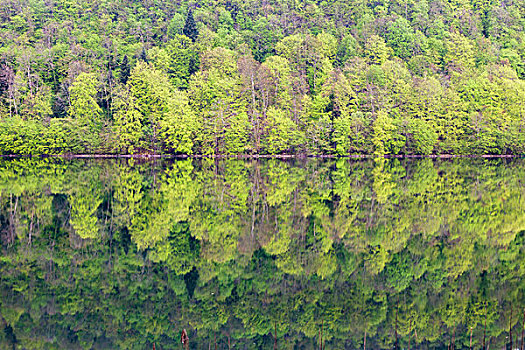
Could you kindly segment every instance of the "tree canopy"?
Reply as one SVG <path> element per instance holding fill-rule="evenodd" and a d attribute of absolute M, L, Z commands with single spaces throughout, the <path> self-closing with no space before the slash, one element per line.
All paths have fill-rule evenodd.
<path fill-rule="evenodd" d="M 221 0 L 211 1 L 104 1 L 70 0 L 61 2 L 0 0 L 0 154 L 123 153 L 153 153 L 193 155 L 262 154 L 348 155 L 353 154 L 519 154 L 524 152 L 525 80 L 525 8 L 520 1 L 378 0 L 290 1 L 286 0 L 254 1 Z"/>

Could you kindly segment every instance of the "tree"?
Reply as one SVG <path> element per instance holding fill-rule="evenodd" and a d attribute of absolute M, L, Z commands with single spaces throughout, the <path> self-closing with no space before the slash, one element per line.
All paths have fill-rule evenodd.
<path fill-rule="evenodd" d="M 198 56 L 190 39 L 186 36 L 177 34 L 167 45 L 165 48 L 155 48 L 149 51 L 152 57 L 152 60 L 156 68 L 161 70 L 167 74 L 172 84 L 175 88 L 184 89 L 188 87 L 188 82 L 191 74 L 197 70 L 197 66 Z"/>
<path fill-rule="evenodd" d="M 305 130 L 306 137 L 308 144 L 308 150 L 315 154 L 330 154 L 332 151 L 330 134 L 332 130 L 332 111 L 330 111 L 330 101 L 329 97 L 322 94 L 317 94 L 313 99 L 308 96 L 304 97 L 305 112 L 307 118 Z"/>
<path fill-rule="evenodd" d="M 433 127 L 428 123 L 422 120 L 418 119 L 413 119 L 408 123 L 409 138 L 407 142 L 408 147 L 416 154 L 427 155 L 432 154 L 437 142 L 438 136 Z"/>
<path fill-rule="evenodd" d="M 400 17 L 390 24 L 387 34 L 387 44 L 393 49 L 393 53 L 398 57 L 405 59 L 412 57 L 414 50 L 414 32 L 409 22 L 404 18 Z"/>
<path fill-rule="evenodd" d="M 175 91 L 168 102 L 168 109 L 166 113 L 163 117 L 160 123 L 161 131 L 161 136 L 168 152 L 173 153 L 186 154 L 188 155 L 193 153 L 194 141 L 196 134 L 200 127 L 193 111 L 190 106 L 187 94 L 182 91 Z"/>
<path fill-rule="evenodd" d="M 280 56 L 271 56 L 266 59 L 262 66 L 267 68 L 270 72 L 270 78 L 273 86 L 271 90 L 269 105 L 271 105 L 278 109 L 286 111 L 293 112 L 293 101 L 292 73 L 289 61 L 285 58 Z"/>
<path fill-rule="evenodd" d="M 470 69 L 474 66 L 474 47 L 470 39 L 456 32 L 454 32 L 449 34 L 449 38 L 446 42 L 446 54 L 444 58 L 446 67 L 450 74 L 459 74 Z"/>
<path fill-rule="evenodd" d="M 102 110 L 97 102 L 97 93 L 98 79 L 96 73 L 81 73 L 76 79 L 69 89 L 71 104 L 68 113 L 72 118 L 76 120 L 82 125 L 86 125 L 92 127 L 100 121 Z"/>
<path fill-rule="evenodd" d="M 374 146 L 374 154 L 378 155 L 397 154 L 405 144 L 405 137 L 399 133 L 398 128 L 393 119 L 385 111 L 379 111 L 373 124 L 372 128 L 373 132 L 372 137 L 372 142 Z"/>
<path fill-rule="evenodd" d="M 215 48 L 204 55 L 201 62 L 202 70 L 193 76 L 188 90 L 191 106 L 194 110 L 199 120 L 200 129 L 197 140 L 199 147 L 199 151 L 203 154 L 215 154 L 236 153 L 245 149 L 249 125 L 248 121 L 246 96 L 241 95 L 241 81 L 234 52 L 223 48 Z"/>
<path fill-rule="evenodd" d="M 159 148 L 160 143 L 159 136 L 161 122 L 169 110 L 168 106 L 171 95 L 171 87 L 167 77 L 160 71 L 156 69 L 150 64 L 142 62 L 138 62 L 132 72 L 128 82 L 130 95 L 133 100 L 136 110 L 141 114 L 142 130 L 151 150 L 156 152 Z"/>
<path fill-rule="evenodd" d="M 345 112 L 338 117 L 334 119 L 333 126 L 334 130 L 332 135 L 332 139 L 335 144 L 336 153 L 340 155 L 347 155 L 350 153 L 363 154 L 367 152 L 368 146 L 370 143 L 370 117 L 361 112 L 355 112 L 351 113 Z"/>
<path fill-rule="evenodd" d="M 39 88 L 29 101 L 30 107 L 28 115 L 32 118 L 43 120 L 52 115 L 52 105 L 51 96 L 52 98 L 51 90 L 48 86 L 44 85 Z"/>
<path fill-rule="evenodd" d="M 71 211 L 70 224 L 78 235 L 83 239 L 96 239 L 100 237 L 99 229 L 97 224 L 98 220 L 96 214 L 98 207 L 102 202 L 99 192 L 92 188 L 86 187 L 84 184 L 74 192 L 69 198 L 71 206 Z"/>
<path fill-rule="evenodd" d="M 198 31 L 196 24 L 194 19 L 192 10 L 189 10 L 186 19 L 183 30 L 183 34 L 192 40 L 192 42 L 195 42 L 199 34 Z"/>
<path fill-rule="evenodd" d="M 288 152 L 292 152 L 296 149 L 300 148 L 304 141 L 304 135 L 297 129 L 297 125 L 287 116 L 285 111 L 279 110 L 272 107 L 267 111 L 268 124 L 267 126 L 268 130 L 264 148 L 268 154 L 279 154 Z"/>
<path fill-rule="evenodd" d="M 126 84 L 128 79 L 129 79 L 131 69 L 130 68 L 127 55 L 125 55 L 119 67 L 120 73 L 120 79 L 119 79 L 121 84 Z"/>
<path fill-rule="evenodd" d="M 114 116 L 114 127 L 116 139 L 115 148 L 120 152 L 124 152 L 130 154 L 134 154 L 136 150 L 146 146 L 144 143 L 144 135 L 142 127 L 143 121 L 143 116 L 137 107 L 135 98 L 131 95 L 128 85 L 117 88 L 113 100 L 113 105 L 115 109 Z"/>
<path fill-rule="evenodd" d="M 179 13 L 175 13 L 169 22 L 168 28 L 167 29 L 169 38 L 173 38 L 177 35 L 182 35 L 185 23 L 185 19 L 183 15 Z"/>
<path fill-rule="evenodd" d="M 391 49 L 387 46 L 383 38 L 382 38 L 377 35 L 373 35 L 366 41 L 365 48 L 365 53 L 368 58 L 370 63 L 380 65 L 384 63 L 390 56 Z"/>

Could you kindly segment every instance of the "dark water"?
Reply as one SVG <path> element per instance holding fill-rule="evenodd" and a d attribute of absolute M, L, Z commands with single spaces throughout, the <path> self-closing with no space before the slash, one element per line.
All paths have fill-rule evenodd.
<path fill-rule="evenodd" d="M 521 348 L 525 302 L 525 186 L 525 160 L 486 159 L 353 161 L 349 160 L 181 161 L 133 162 L 125 160 L 17 160 L 0 160 L 0 349 L 165 349 L 182 349 L 181 330 L 186 329 L 189 339 L 188 349 L 322 349 L 402 349 L 482 349 Z"/>

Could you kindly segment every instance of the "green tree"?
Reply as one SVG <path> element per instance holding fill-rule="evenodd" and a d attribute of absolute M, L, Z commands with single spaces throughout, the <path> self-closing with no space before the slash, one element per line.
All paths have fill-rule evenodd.
<path fill-rule="evenodd" d="M 113 107 L 115 108 L 114 117 L 114 127 L 116 140 L 115 147 L 121 152 L 132 154 L 134 154 L 136 150 L 146 146 L 144 143 L 144 135 L 142 127 L 143 121 L 143 116 L 138 108 L 137 108 L 135 99 L 131 94 L 127 85 L 116 88 L 115 96 L 113 100 Z"/>
<path fill-rule="evenodd" d="M 409 58 L 413 55 L 415 47 L 414 32 L 408 20 L 404 18 L 400 17 L 390 24 L 387 34 L 387 44 L 393 49 L 393 53 L 398 57 L 405 59 Z"/>
<path fill-rule="evenodd" d="M 129 65 L 129 60 L 127 55 L 125 55 L 119 67 L 120 73 L 120 83 L 122 84 L 126 84 L 128 79 L 130 75 L 131 69 Z"/>
<path fill-rule="evenodd" d="M 437 143 L 438 136 L 433 127 L 428 123 L 422 120 L 416 119 L 411 119 L 408 125 L 409 138 L 407 140 L 407 145 L 414 153 L 418 154 L 427 155 L 432 154 L 435 147 Z"/>
<path fill-rule="evenodd" d="M 71 103 L 71 105 L 68 111 L 70 117 L 78 121 L 80 125 L 86 125 L 92 127 L 99 123 L 102 114 L 102 110 L 98 104 L 97 99 L 97 88 L 99 83 L 96 73 L 81 73 L 75 80 L 71 86 L 69 91 Z"/>
<path fill-rule="evenodd" d="M 297 129 L 297 125 L 288 117 L 286 116 L 286 112 L 271 107 L 267 112 L 268 124 L 268 133 L 265 142 L 265 149 L 268 154 L 277 154 L 291 152 L 301 147 L 304 141 L 304 135 Z"/>
<path fill-rule="evenodd" d="M 84 184 L 83 186 L 73 193 L 69 198 L 71 206 L 71 211 L 70 224 L 81 239 L 96 239 L 100 238 L 98 223 L 98 219 L 96 215 L 99 206 L 102 202 L 100 195 L 97 191 L 91 188 L 86 188 Z"/>
<path fill-rule="evenodd" d="M 338 118 L 334 119 L 333 126 L 334 129 L 332 138 L 335 145 L 336 153 L 340 155 L 347 155 L 351 153 L 362 154 L 366 153 L 369 145 L 370 145 L 370 118 L 362 112 L 355 112 L 350 114 L 346 112 L 341 114 Z"/>
<path fill-rule="evenodd" d="M 186 36 L 177 34 L 167 45 L 164 49 L 160 49 L 156 48 L 152 50 L 153 61 L 156 67 L 157 68 L 167 73 L 171 83 L 176 88 L 180 88 L 184 89 L 188 87 L 188 82 L 191 74 L 195 71 L 198 58 L 193 46 L 192 41 Z"/>
<path fill-rule="evenodd" d="M 398 154 L 399 152 L 405 144 L 405 137 L 399 133 L 399 129 L 394 120 L 385 111 L 379 111 L 373 123 L 372 130 L 373 130 L 372 137 L 372 143 L 374 146 L 374 154 L 377 155 Z"/>
<path fill-rule="evenodd" d="M 199 34 L 198 31 L 196 24 L 194 19 L 192 10 L 189 10 L 186 19 L 183 30 L 183 34 L 192 40 L 192 42 L 195 42 Z"/>
<path fill-rule="evenodd" d="M 461 34 L 453 32 L 449 34 L 449 38 L 446 42 L 446 52 L 444 60 L 447 70 L 451 73 L 462 73 L 474 67 L 474 47 L 471 40 Z"/>
<path fill-rule="evenodd" d="M 366 42 L 365 47 L 365 56 L 369 59 L 370 63 L 380 65 L 384 63 L 390 56 L 391 49 L 387 46 L 383 38 L 376 35 L 372 35 Z"/>
<path fill-rule="evenodd" d="M 142 123 L 142 130 L 150 149 L 156 152 L 159 148 L 159 142 L 160 124 L 169 110 L 168 103 L 171 97 L 171 86 L 166 75 L 156 69 L 150 64 L 142 62 L 138 62 L 131 74 L 128 83 L 130 95 L 134 102 L 134 106 L 141 115 L 140 119 Z"/>
<path fill-rule="evenodd" d="M 188 92 L 191 103 L 190 105 L 194 110 L 198 118 L 198 122 L 201 127 L 198 134 L 199 151 L 203 154 L 213 154 L 238 153 L 245 149 L 248 136 L 247 100 L 241 93 L 241 79 L 237 67 L 234 52 L 221 48 L 216 48 L 206 53 L 202 59 L 203 70 L 193 76 Z"/>
<path fill-rule="evenodd" d="M 168 110 L 160 122 L 161 132 L 161 136 L 169 152 L 173 152 L 188 155 L 193 153 L 194 141 L 196 134 L 200 127 L 197 119 L 189 104 L 189 101 L 186 93 L 182 91 L 175 91 L 168 102 Z"/>

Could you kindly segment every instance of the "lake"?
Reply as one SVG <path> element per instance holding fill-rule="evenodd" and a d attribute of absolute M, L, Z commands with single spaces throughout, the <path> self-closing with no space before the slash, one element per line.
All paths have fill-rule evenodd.
<path fill-rule="evenodd" d="M 40 159 L 0 159 L 0 349 L 442 349 L 506 349 L 523 347 L 525 290 L 525 159 L 305 159 L 227 160 Z M 181 344 L 183 329 L 188 338 Z"/>

